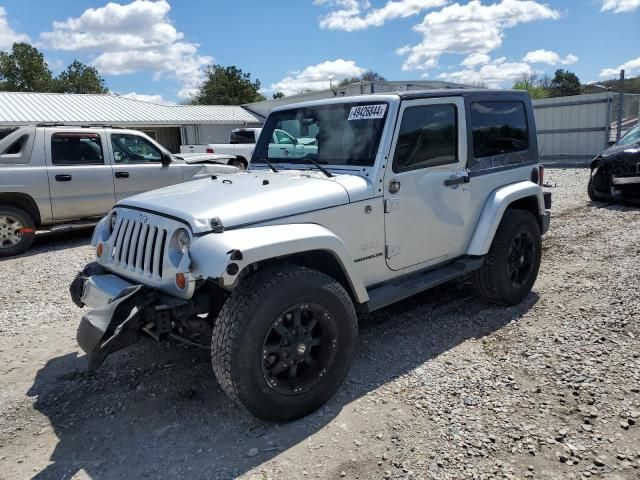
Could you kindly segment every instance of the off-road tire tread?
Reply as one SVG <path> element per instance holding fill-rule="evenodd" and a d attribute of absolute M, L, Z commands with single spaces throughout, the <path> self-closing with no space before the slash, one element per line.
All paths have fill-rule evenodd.
<path fill-rule="evenodd" d="M 473 272 L 472 277 L 472 283 L 477 294 L 482 298 L 489 302 L 501 305 L 510 305 L 502 299 L 498 291 L 496 264 L 496 258 L 500 254 L 501 244 L 504 240 L 504 231 L 510 223 L 516 221 L 520 217 L 529 216 L 534 218 L 530 212 L 519 209 L 507 209 L 504 214 L 495 235 L 489 251 L 485 258 L 482 267 Z"/>
<path fill-rule="evenodd" d="M 221 310 L 214 326 L 211 345 L 211 357 L 214 373 L 222 389 L 235 404 L 246 410 L 239 397 L 236 385 L 232 373 L 233 353 L 237 348 L 240 335 L 250 318 L 246 312 L 253 310 L 262 297 L 279 282 L 288 278 L 300 276 L 315 275 L 325 278 L 328 282 L 327 287 L 344 300 L 345 305 L 350 309 L 350 317 L 354 323 L 354 328 L 357 329 L 357 319 L 352 300 L 339 282 L 324 273 L 305 267 L 294 265 L 284 265 L 263 270 L 246 277 L 232 293 Z"/>

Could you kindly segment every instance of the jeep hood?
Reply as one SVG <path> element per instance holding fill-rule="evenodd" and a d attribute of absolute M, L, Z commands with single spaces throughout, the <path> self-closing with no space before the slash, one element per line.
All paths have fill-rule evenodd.
<path fill-rule="evenodd" d="M 195 233 L 211 232 L 211 218 L 219 218 L 225 229 L 266 222 L 280 218 L 346 204 L 350 201 L 349 190 L 362 195 L 363 190 L 368 190 L 368 182 L 361 177 L 350 175 L 339 175 L 329 178 L 318 172 L 312 171 L 284 171 L 276 172 L 254 170 L 230 175 L 218 175 L 155 190 L 124 199 L 118 203 L 117 207 L 131 207 L 175 217 L 188 222 Z"/>

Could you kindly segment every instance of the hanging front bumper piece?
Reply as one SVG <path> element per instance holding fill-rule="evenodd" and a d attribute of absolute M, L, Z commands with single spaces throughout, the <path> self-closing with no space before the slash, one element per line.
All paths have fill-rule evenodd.
<path fill-rule="evenodd" d="M 148 286 L 132 284 L 121 278 L 107 273 L 99 264 L 92 263 L 76 276 L 70 287 L 70 292 L 73 302 L 80 307 L 87 306 L 91 308 L 82 318 L 77 333 L 77 342 L 88 357 L 90 371 L 98 368 L 109 354 L 122 349 L 138 341 L 145 330 L 157 338 L 162 334 L 172 332 L 172 318 L 184 317 L 193 313 L 192 302 L 165 295 Z"/>

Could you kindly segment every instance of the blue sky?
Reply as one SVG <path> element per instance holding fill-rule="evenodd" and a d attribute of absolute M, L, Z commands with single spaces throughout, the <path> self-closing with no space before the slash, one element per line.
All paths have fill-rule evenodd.
<path fill-rule="evenodd" d="M 112 91 L 157 101 L 179 102 L 190 96 L 202 78 L 202 67 L 210 63 L 236 65 L 260 79 L 266 96 L 276 89 L 291 94 L 304 89 L 328 88 L 330 76 L 336 81 L 371 68 L 391 80 L 437 79 L 458 82 L 476 82 L 508 87 L 523 73 L 551 74 L 560 67 L 576 72 L 583 82 L 612 78 L 622 66 L 630 75 L 640 75 L 640 0 L 243 0 L 173 0 L 117 2 L 90 0 L 0 0 L 0 50 L 9 48 L 13 41 L 29 41 L 41 48 L 54 73 L 74 59 L 97 66 Z"/>

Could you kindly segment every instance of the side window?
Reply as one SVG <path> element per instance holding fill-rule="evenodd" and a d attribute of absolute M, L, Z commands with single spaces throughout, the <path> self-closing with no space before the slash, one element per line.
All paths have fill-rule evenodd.
<path fill-rule="evenodd" d="M 52 165 L 97 165 L 104 164 L 103 151 L 99 134 L 85 133 L 56 133 L 52 135 L 51 145 Z"/>
<path fill-rule="evenodd" d="M 478 170 L 498 167 L 526 162 L 527 156 L 523 154 L 528 148 L 528 129 L 525 106 L 522 102 L 512 101 L 489 101 L 485 102 L 475 102 L 470 104 L 470 122 L 472 133 L 474 159 L 469 166 L 470 170 Z"/>
<path fill-rule="evenodd" d="M 458 134 L 456 105 L 446 105 L 411 106 L 404 111 L 393 161 L 393 171 L 397 173 L 405 171 L 457 162 L 457 138 Z"/>
<path fill-rule="evenodd" d="M 111 134 L 111 141 L 115 163 L 141 163 L 162 162 L 162 154 L 159 149 L 144 138 L 137 135 L 125 134 L 114 134 Z"/>
<path fill-rule="evenodd" d="M 284 131 L 282 130 L 277 129 L 274 131 L 274 135 L 278 144 L 287 144 L 292 145 L 295 143 L 293 137 Z"/>
<path fill-rule="evenodd" d="M 4 155 L 16 155 L 21 153 L 23 149 L 26 145 L 30 135 L 26 135 L 26 134 L 21 136 L 16 140 L 7 148 L 1 153 Z"/>

